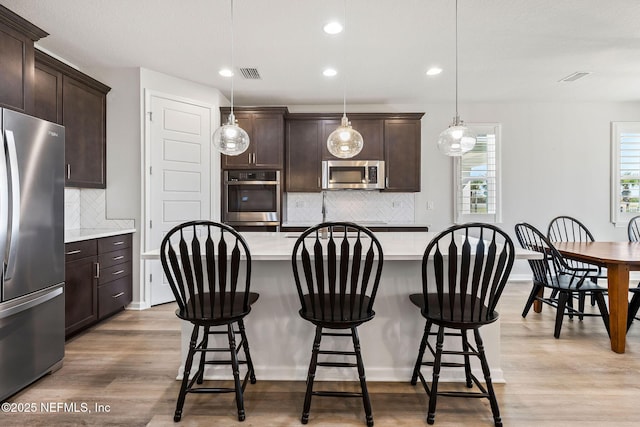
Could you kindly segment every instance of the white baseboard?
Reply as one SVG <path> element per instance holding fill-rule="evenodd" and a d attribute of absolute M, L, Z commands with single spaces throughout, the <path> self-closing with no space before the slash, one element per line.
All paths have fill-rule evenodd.
<path fill-rule="evenodd" d="M 142 301 L 133 301 L 125 308 L 128 310 L 137 310 L 137 311 L 149 309 L 150 307 L 151 306 L 147 303 Z"/>

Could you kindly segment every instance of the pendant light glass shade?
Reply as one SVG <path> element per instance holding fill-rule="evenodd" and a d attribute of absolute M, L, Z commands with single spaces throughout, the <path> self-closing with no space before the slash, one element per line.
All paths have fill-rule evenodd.
<path fill-rule="evenodd" d="M 476 142 L 476 135 L 467 128 L 457 115 L 450 126 L 439 135 L 437 142 L 437 146 L 441 153 L 450 156 L 458 157 L 471 150 L 474 146 Z"/>
<path fill-rule="evenodd" d="M 229 115 L 227 123 L 216 129 L 212 137 L 212 142 L 215 149 L 228 156 L 236 156 L 246 151 L 249 146 L 250 139 L 246 131 L 241 128 L 236 124 L 235 117 L 233 113 Z"/>
<path fill-rule="evenodd" d="M 345 114 L 342 118 L 340 126 L 330 134 L 327 140 L 327 147 L 329 152 L 333 155 L 340 158 L 350 158 L 360 153 L 363 147 L 363 139 L 361 134 L 357 130 L 353 129 Z"/>
<path fill-rule="evenodd" d="M 437 145 L 440 152 L 448 156 L 458 157 L 471 150 L 474 146 L 476 142 L 476 135 L 467 128 L 460 119 L 458 112 L 458 1 L 456 0 L 455 33 L 455 104 L 456 114 L 451 125 L 447 129 L 440 133 L 437 141 Z"/>
<path fill-rule="evenodd" d="M 236 122 L 233 112 L 234 100 L 234 76 L 233 71 L 231 73 L 231 113 L 229 114 L 227 123 L 216 129 L 212 136 L 212 143 L 215 149 L 225 155 L 232 156 L 240 155 L 248 149 L 250 143 L 250 139 L 246 131 L 239 127 Z M 233 0 L 230 0 L 231 9 L 230 13 L 231 19 L 231 71 L 233 68 L 234 47 L 233 40 L 233 24 L 234 20 L 233 5 Z"/>

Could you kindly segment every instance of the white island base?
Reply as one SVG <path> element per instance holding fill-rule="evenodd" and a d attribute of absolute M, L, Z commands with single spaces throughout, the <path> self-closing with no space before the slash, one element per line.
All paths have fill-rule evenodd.
<path fill-rule="evenodd" d="M 284 233 L 242 233 L 250 248 L 252 256 L 252 291 L 260 293 L 260 297 L 244 320 L 256 377 L 260 380 L 306 380 L 316 326 L 298 316 L 300 304 L 295 286 L 290 259 L 295 240 Z M 426 321 L 409 299 L 409 294 L 421 292 L 421 268 L 422 256 L 427 244 L 436 234 L 430 232 L 408 233 L 385 232 L 376 234 L 383 247 L 384 261 L 381 281 L 374 304 L 375 318 L 358 327 L 367 381 L 410 381 Z M 500 321 L 480 328 L 492 377 L 495 382 L 505 382 L 500 360 Z M 353 368 L 321 368 L 316 373 L 316 380 L 357 380 L 357 370 Z M 323 337 L 322 349 L 330 348 L 352 350 L 351 338 Z M 231 378 L 229 367 L 208 366 L 204 376 L 208 379 Z M 463 369 L 443 368 L 440 375 L 441 381 L 464 381 Z M 185 360 L 192 329 L 191 323 L 183 322 L 182 333 L 182 353 Z M 536 258 L 537 253 L 517 249 L 516 254 L 517 259 Z M 472 359 L 473 372 L 481 379 L 482 373 L 478 361 Z M 143 254 L 143 258 L 150 260 L 158 259 L 158 250 Z M 219 336 L 223 341 L 218 347 L 228 346 L 225 336 Z M 461 348 L 458 338 L 450 344 Z M 178 377 L 182 378 L 183 366 L 178 370 Z"/>

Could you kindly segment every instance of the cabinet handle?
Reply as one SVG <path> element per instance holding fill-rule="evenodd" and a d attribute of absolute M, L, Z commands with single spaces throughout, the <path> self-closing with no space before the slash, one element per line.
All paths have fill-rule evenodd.
<path fill-rule="evenodd" d="M 116 246 L 121 245 L 125 243 L 124 241 L 117 241 L 119 242 L 114 242 L 113 245 Z"/>
<path fill-rule="evenodd" d="M 72 255 L 77 254 L 83 252 L 80 250 L 71 250 L 73 251 L 65 252 L 65 255 Z"/>
<path fill-rule="evenodd" d="M 69 181 L 71 173 L 71 168 L 70 164 L 66 164 L 66 177 Z"/>
<path fill-rule="evenodd" d="M 389 188 L 387 187 L 389 187 L 389 180 L 388 175 L 385 179 L 385 187 Z"/>
<path fill-rule="evenodd" d="M 117 271 L 112 273 L 112 275 L 117 275 L 121 274 L 125 272 L 125 270 L 119 270 Z"/>
<path fill-rule="evenodd" d="M 99 262 L 97 262 L 95 263 L 96 267 L 96 274 L 94 278 L 99 279 L 100 277 L 100 266 Z"/>
<path fill-rule="evenodd" d="M 115 260 L 113 261 L 123 259 L 124 257 L 122 254 L 121 256 L 117 256 L 112 258 L 112 260 Z"/>
<path fill-rule="evenodd" d="M 123 293 L 125 292 L 120 292 L 120 293 L 113 295 L 112 298 L 116 299 L 125 294 Z"/>

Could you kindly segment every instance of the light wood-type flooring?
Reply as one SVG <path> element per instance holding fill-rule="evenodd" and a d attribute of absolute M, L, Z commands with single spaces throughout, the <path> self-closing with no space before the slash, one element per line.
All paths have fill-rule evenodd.
<path fill-rule="evenodd" d="M 180 383 L 174 379 L 180 362 L 180 328 L 172 303 L 143 311 L 125 311 L 68 341 L 63 367 L 9 399 L 10 403 L 23 404 L 37 403 L 38 411 L 34 414 L 0 413 L 1 426 L 194 426 L 298 426 L 305 388 L 304 382 L 259 381 L 254 385 L 249 384 L 245 393 L 246 421 L 237 422 L 234 395 L 189 394 L 187 398 L 182 421 L 178 424 L 173 423 L 173 414 Z M 496 388 L 504 426 L 578 426 L 589 427 L 612 426 L 637 426 L 640 422 L 640 320 L 629 331 L 626 354 L 616 354 L 610 351 L 608 338 L 600 318 L 565 320 L 560 340 L 553 339 L 554 314 L 546 305 L 542 314 L 531 312 L 526 320 L 520 314 L 530 286 L 518 283 L 508 285 L 501 303 L 502 365 L 507 384 L 497 384 Z M 427 397 L 421 386 L 412 387 L 407 380 L 402 383 L 369 383 L 375 426 L 426 426 Z M 487 399 L 439 398 L 435 426 L 493 426 Z M 312 403 L 309 426 L 365 426 L 361 399 L 315 398 Z M 84 402 L 91 412 L 69 412 L 43 413 L 39 407 L 43 403 L 75 403 L 80 411 Z M 96 412 L 96 405 L 102 405 L 104 412 Z M 416 322 L 423 321 L 416 311 Z"/>

